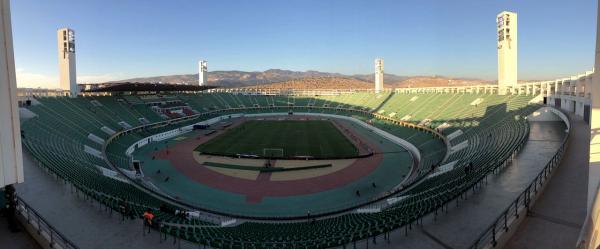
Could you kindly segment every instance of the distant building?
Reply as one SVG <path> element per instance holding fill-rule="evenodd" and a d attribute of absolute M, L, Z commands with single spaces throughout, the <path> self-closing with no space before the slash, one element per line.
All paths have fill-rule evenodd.
<path fill-rule="evenodd" d="M 512 12 L 504 11 L 497 15 L 497 26 L 498 70 L 498 78 L 499 94 L 506 94 L 507 87 L 513 87 L 517 85 L 517 14 Z"/>
<path fill-rule="evenodd" d="M 207 84 L 208 80 L 207 63 L 207 61 L 202 60 L 198 62 L 199 70 L 199 85 L 202 86 L 206 84 Z"/>
<path fill-rule="evenodd" d="M 75 39 L 74 30 L 67 28 L 62 28 L 57 31 L 58 45 L 59 76 L 60 88 L 64 90 L 69 91 L 71 97 L 76 97 L 79 90 L 77 86 L 76 75 L 75 43 Z"/>
<path fill-rule="evenodd" d="M 378 59 L 375 59 L 375 91 L 378 93 L 382 91 L 383 90 L 384 72 L 384 60 L 380 58 L 376 58 Z"/>

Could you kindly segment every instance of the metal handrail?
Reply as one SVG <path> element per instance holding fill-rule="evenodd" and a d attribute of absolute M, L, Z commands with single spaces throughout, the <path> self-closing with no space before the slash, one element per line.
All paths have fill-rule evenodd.
<path fill-rule="evenodd" d="M 44 238 L 48 241 L 50 248 L 75 249 L 80 249 L 74 243 L 61 233 L 38 213 L 21 198 L 17 196 L 17 212 L 26 220 L 29 225 L 35 229 L 38 235 Z"/>
<path fill-rule="evenodd" d="M 510 205 L 502 212 L 488 228 L 484 230 L 481 234 L 472 244 L 469 249 L 494 248 L 498 243 L 498 238 L 508 231 L 513 222 L 519 219 L 522 211 L 525 210 L 529 212 L 532 204 L 535 200 L 536 196 L 543 186 L 550 178 L 554 170 L 560 163 L 568 144 L 572 130 L 570 128 L 567 135 L 563 140 L 560 147 L 549 162 L 545 166 L 541 172 L 537 175 L 524 191 L 519 194 L 516 199 L 512 201 Z M 567 115 L 568 123 L 572 122 Z"/>

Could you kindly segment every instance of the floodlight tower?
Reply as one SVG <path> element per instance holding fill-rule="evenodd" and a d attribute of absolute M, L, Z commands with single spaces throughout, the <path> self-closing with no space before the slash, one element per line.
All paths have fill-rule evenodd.
<path fill-rule="evenodd" d="M 378 59 L 375 59 L 375 92 L 378 93 L 382 91 L 383 90 L 384 70 L 384 60 L 380 58 L 376 58 Z"/>
<path fill-rule="evenodd" d="M 497 15 L 497 40 L 498 62 L 498 82 L 499 94 L 503 95 L 507 93 L 508 87 L 516 87 L 517 83 L 517 14 L 512 12 L 504 11 Z"/>
<path fill-rule="evenodd" d="M 201 60 L 198 62 L 199 70 L 199 85 L 202 86 L 206 84 L 208 80 L 207 79 L 208 74 L 207 69 L 207 61 L 203 60 Z"/>
<path fill-rule="evenodd" d="M 75 37 L 74 30 L 67 28 L 62 28 L 57 31 L 58 45 L 59 76 L 60 88 L 63 90 L 68 90 L 71 97 L 76 97 L 78 93 L 78 89 L 76 79 L 76 68 L 75 45 Z"/>

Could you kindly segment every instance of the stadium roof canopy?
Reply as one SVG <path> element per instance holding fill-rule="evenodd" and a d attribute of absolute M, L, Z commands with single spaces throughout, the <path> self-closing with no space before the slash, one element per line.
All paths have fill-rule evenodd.
<path fill-rule="evenodd" d="M 216 86 L 207 86 L 191 85 L 175 84 L 153 83 L 125 82 L 123 83 L 117 83 L 95 84 L 87 84 L 83 85 L 81 92 L 178 92 L 201 91 L 216 88 Z"/>

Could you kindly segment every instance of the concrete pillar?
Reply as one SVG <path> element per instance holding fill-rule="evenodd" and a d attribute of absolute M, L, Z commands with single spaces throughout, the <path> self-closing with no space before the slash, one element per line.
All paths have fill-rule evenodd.
<path fill-rule="evenodd" d="M 600 77 L 593 77 L 591 83 L 591 95 L 590 130 L 590 143 L 589 160 L 588 203 L 588 212 L 590 211 L 591 205 L 597 193 L 597 188 L 600 178 Z M 595 49 L 595 59 L 594 72 L 596 73 L 600 72 L 600 27 L 597 20 L 596 46 Z M 600 5 L 597 11 L 597 18 L 600 18 Z"/>
<path fill-rule="evenodd" d="M 590 73 L 586 78 L 584 89 L 584 97 L 589 98 L 592 90 L 592 84 L 594 76 L 594 74 Z"/>
<path fill-rule="evenodd" d="M 580 96 L 580 92 L 582 92 L 583 87 L 585 79 L 585 75 L 580 75 L 576 80 L 575 84 L 574 95 L 576 96 Z"/>
<path fill-rule="evenodd" d="M 0 3 L 0 92 L 0 189 L 7 185 L 23 182 L 23 172 L 20 125 L 17 104 L 17 91 L 15 69 L 12 34 L 10 4 L 10 0 L 1 0 Z"/>

